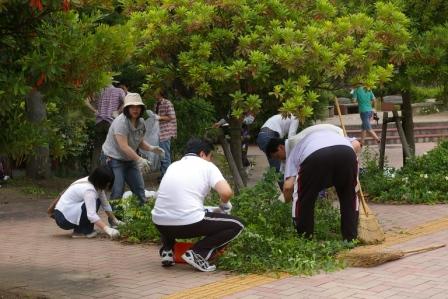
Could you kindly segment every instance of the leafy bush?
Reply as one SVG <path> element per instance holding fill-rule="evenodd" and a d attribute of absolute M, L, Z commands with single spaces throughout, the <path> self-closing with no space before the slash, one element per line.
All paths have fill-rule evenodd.
<path fill-rule="evenodd" d="M 155 200 L 151 199 L 143 206 L 139 206 L 137 197 L 133 196 L 118 200 L 111 200 L 111 205 L 114 205 L 115 214 L 124 221 L 124 225 L 120 226 L 120 232 L 127 242 L 134 243 L 140 243 L 146 241 L 159 241 L 160 237 L 159 233 L 152 221 L 151 212 L 154 206 Z"/>
<path fill-rule="evenodd" d="M 448 169 L 448 141 L 442 141 L 437 147 L 430 151 L 425 155 L 408 160 L 404 167 L 400 169 L 386 168 L 386 171 L 381 172 L 373 159 L 369 159 L 365 165 L 366 173 L 360 177 L 365 190 L 371 199 L 378 202 L 388 202 L 411 203 L 418 204 L 423 203 L 427 203 L 431 204 L 448 202 L 446 195 L 448 191 L 448 177 L 445 170 Z"/>
<path fill-rule="evenodd" d="M 441 87 L 437 86 L 412 86 L 411 89 L 412 94 L 415 101 L 416 102 L 422 102 L 426 99 L 431 98 L 438 98 L 443 91 Z"/>
<path fill-rule="evenodd" d="M 197 98 L 193 99 L 183 99 L 175 101 L 173 103 L 176 113 L 177 124 L 178 128 L 177 134 L 177 138 L 172 141 L 172 149 L 175 155 L 182 155 L 184 147 L 190 137 L 195 136 L 203 136 L 207 129 L 211 127 L 216 120 L 214 116 L 215 113 L 213 105 L 203 99 Z"/>
<path fill-rule="evenodd" d="M 243 273 L 282 272 L 286 272 L 298 274 L 311 274 L 321 270 L 330 271 L 340 268 L 344 265 L 335 259 L 335 255 L 353 244 L 341 241 L 339 212 L 326 200 L 319 201 L 316 210 L 315 237 L 312 241 L 298 237 L 291 219 L 291 206 L 277 201 L 278 191 L 276 184 L 277 178 L 275 172 L 268 172 L 265 176 L 255 187 L 244 189 L 241 194 L 232 199 L 234 215 L 239 217 L 246 223 L 246 228 L 236 239 L 232 241 L 218 261 L 220 268 Z M 126 223 L 120 230 L 123 236 L 132 242 L 153 241 L 159 241 L 159 235 L 151 220 L 150 212 L 154 205 L 153 200 L 140 209 L 135 198 L 123 199 L 120 205 L 122 211 L 120 212 Z M 213 205 L 217 200 L 216 193 L 207 200 L 207 204 Z"/>

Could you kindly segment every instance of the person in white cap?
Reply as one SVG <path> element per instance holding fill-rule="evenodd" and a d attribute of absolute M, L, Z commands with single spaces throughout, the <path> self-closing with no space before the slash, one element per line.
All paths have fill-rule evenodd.
<path fill-rule="evenodd" d="M 146 131 L 144 120 L 142 116 L 146 107 L 138 93 L 128 93 L 124 100 L 123 112 L 113 121 L 107 135 L 106 140 L 102 147 L 106 162 L 112 169 L 115 176 L 114 184 L 112 188 L 110 199 L 121 199 L 124 192 L 125 183 L 127 183 L 134 194 L 139 198 L 140 204 L 146 202 L 144 184 L 142 173 L 149 172 L 151 166 L 149 161 L 139 156 L 137 153 L 138 148 L 156 153 L 163 157 L 164 151 L 161 147 L 149 145 L 143 138 Z"/>

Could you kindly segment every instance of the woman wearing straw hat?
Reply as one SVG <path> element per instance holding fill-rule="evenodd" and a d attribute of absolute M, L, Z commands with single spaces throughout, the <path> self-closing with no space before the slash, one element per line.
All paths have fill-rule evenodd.
<path fill-rule="evenodd" d="M 153 152 L 163 156 L 165 152 L 160 147 L 151 145 L 144 141 L 144 137 L 146 129 L 142 116 L 145 109 L 142 99 L 138 93 L 128 93 L 124 100 L 123 112 L 113 121 L 107 135 L 106 140 L 102 147 L 103 153 L 106 159 L 106 163 L 112 168 L 115 178 L 110 197 L 112 199 L 118 199 L 122 198 L 125 183 L 127 183 L 132 191 L 139 199 L 141 205 L 146 201 L 145 196 L 144 183 L 142 173 L 150 171 L 150 162 L 137 154 L 137 149 L 140 148 L 144 150 Z"/>

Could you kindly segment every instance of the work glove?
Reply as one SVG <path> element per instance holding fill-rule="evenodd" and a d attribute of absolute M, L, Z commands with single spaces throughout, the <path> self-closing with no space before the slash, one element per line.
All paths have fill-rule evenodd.
<path fill-rule="evenodd" d="M 220 203 L 219 207 L 225 215 L 226 214 L 230 214 L 232 208 L 232 204 L 229 202 L 231 201 L 224 203 Z"/>
<path fill-rule="evenodd" d="M 151 162 L 148 160 L 144 158 L 140 157 L 137 161 L 138 168 L 139 168 L 142 173 L 146 173 L 150 172 L 151 168 Z"/>
<path fill-rule="evenodd" d="M 164 158 L 165 154 L 165 152 L 161 147 L 157 146 L 151 146 L 150 151 L 151 151 L 156 154 L 160 156 L 162 158 Z"/>
<path fill-rule="evenodd" d="M 118 238 L 120 235 L 119 231 L 116 229 L 112 228 L 108 226 L 107 225 L 104 229 L 105 233 L 109 235 L 112 239 Z"/>
<path fill-rule="evenodd" d="M 112 224 L 113 228 L 117 227 L 121 225 L 122 225 L 126 224 L 122 221 L 115 218 L 116 219 L 112 220 L 111 226 Z"/>
<path fill-rule="evenodd" d="M 282 202 L 283 203 L 285 203 L 285 199 L 283 193 L 280 193 L 279 197 L 278 195 L 278 200 Z"/>

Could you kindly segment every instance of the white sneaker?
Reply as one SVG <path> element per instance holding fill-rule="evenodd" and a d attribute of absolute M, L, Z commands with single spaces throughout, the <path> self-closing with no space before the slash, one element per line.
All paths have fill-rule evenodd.
<path fill-rule="evenodd" d="M 95 238 L 97 235 L 98 234 L 97 231 L 93 230 L 95 231 L 92 231 L 92 232 L 88 234 L 76 233 L 75 232 L 72 234 L 72 238 L 76 239 L 87 238 Z"/>
<path fill-rule="evenodd" d="M 210 265 L 207 260 L 206 260 L 201 256 L 199 254 L 195 254 L 193 250 L 188 250 L 182 255 L 182 259 L 189 264 L 195 268 L 201 271 L 206 272 L 211 272 L 216 270 L 216 266 L 214 265 Z"/>
<path fill-rule="evenodd" d="M 161 250 L 160 253 L 162 265 L 163 267 L 167 267 L 172 266 L 175 264 L 174 259 L 174 255 L 172 250 Z"/>

